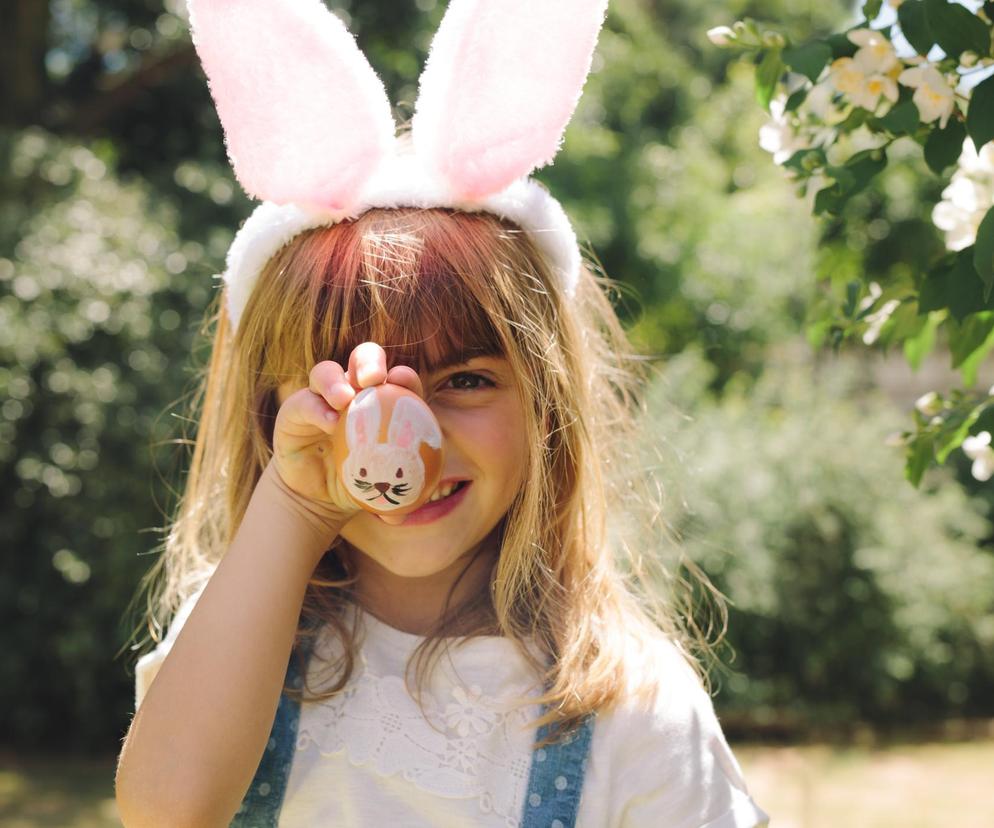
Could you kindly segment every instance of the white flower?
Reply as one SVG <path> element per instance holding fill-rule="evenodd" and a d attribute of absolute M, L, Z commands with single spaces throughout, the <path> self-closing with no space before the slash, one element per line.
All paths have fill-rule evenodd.
<path fill-rule="evenodd" d="M 833 185 L 835 180 L 830 178 L 819 172 L 815 172 L 806 180 L 804 196 L 807 208 L 807 212 L 813 212 L 816 199 L 818 192 Z"/>
<path fill-rule="evenodd" d="M 456 701 L 447 705 L 444 715 L 448 726 L 456 730 L 460 737 L 465 738 L 469 733 L 471 728 L 478 733 L 484 733 L 493 725 L 493 716 L 481 706 L 480 701 L 482 692 L 479 686 L 473 685 L 467 695 L 463 687 L 457 685 L 451 692 Z"/>
<path fill-rule="evenodd" d="M 957 167 L 942 195 L 942 200 L 935 205 L 932 212 L 933 224 L 946 233 L 945 246 L 950 250 L 961 250 L 974 243 L 980 223 L 987 212 L 994 204 L 994 144 L 986 143 L 978 156 L 971 139 L 965 139 Z"/>
<path fill-rule="evenodd" d="M 720 47 L 727 47 L 733 45 L 736 41 L 736 37 L 733 29 L 727 26 L 718 26 L 707 31 L 707 36 L 711 43 Z"/>
<path fill-rule="evenodd" d="M 876 73 L 854 58 L 843 57 L 837 59 L 830 64 L 830 81 L 836 89 L 846 95 L 854 104 L 872 112 L 875 111 L 882 97 L 893 103 L 898 100 L 898 89 L 894 79 L 884 74 Z"/>
<path fill-rule="evenodd" d="M 864 69 L 867 74 L 886 74 L 899 65 L 899 60 L 890 41 L 880 32 L 870 29 L 857 29 L 846 34 L 849 40 L 860 47 L 853 58 Z"/>
<path fill-rule="evenodd" d="M 864 318 L 869 324 L 862 338 L 864 344 L 871 345 L 877 340 L 883 326 L 900 304 L 900 300 L 893 299 L 888 301 L 878 310 Z"/>
<path fill-rule="evenodd" d="M 812 86 L 801 106 L 801 110 L 812 115 L 821 123 L 831 126 L 843 122 L 849 113 L 849 107 L 838 107 L 833 99 L 837 91 L 829 80 L 824 80 Z"/>
<path fill-rule="evenodd" d="M 899 83 L 915 89 L 913 101 L 918 109 L 922 123 L 928 123 L 938 119 L 940 127 L 944 129 L 955 107 L 955 90 L 933 64 L 922 63 L 906 69 L 898 76 Z"/>
<path fill-rule="evenodd" d="M 994 451 L 991 447 L 991 434 L 987 431 L 982 431 L 978 435 L 967 437 L 962 444 L 962 449 L 967 456 L 974 461 L 971 468 L 971 473 L 978 481 L 988 481 L 994 473 Z"/>
<path fill-rule="evenodd" d="M 798 132 L 793 119 L 789 114 L 785 112 L 786 96 L 780 96 L 770 101 L 770 119 L 759 129 L 759 143 L 761 148 L 773 154 L 774 164 L 783 164 L 796 152 L 802 149 L 807 149 L 810 145 L 805 137 Z"/>
<path fill-rule="evenodd" d="M 938 394 L 934 391 L 930 391 L 916 399 L 915 408 L 926 417 L 933 417 L 941 412 L 943 407 L 942 401 Z"/>

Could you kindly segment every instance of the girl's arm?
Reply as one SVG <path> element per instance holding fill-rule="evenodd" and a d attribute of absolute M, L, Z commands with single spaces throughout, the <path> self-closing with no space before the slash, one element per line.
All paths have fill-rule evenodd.
<path fill-rule="evenodd" d="M 330 439 L 342 412 L 360 388 L 391 381 L 421 394 L 421 381 L 411 367 L 397 366 L 387 371 L 385 351 L 370 341 L 353 349 L 347 371 L 333 361 L 321 361 L 310 372 L 308 385 L 282 400 L 274 428 L 273 457 L 260 478 L 238 530 L 155 677 L 132 722 L 119 761 L 116 782 L 117 807 L 127 828 L 205 828 L 228 825 L 236 812 L 260 762 L 275 715 L 307 583 L 319 559 L 358 508 L 344 494 L 336 474 L 329 473 Z"/>
<path fill-rule="evenodd" d="M 234 540 L 217 567 L 132 721 L 119 761 L 116 782 L 117 805 L 126 828 L 227 826 L 236 812 L 261 759 L 275 715 L 307 582 L 325 549 L 352 514 L 340 514 L 329 503 L 327 511 L 289 489 L 271 462 L 261 477 Z"/>

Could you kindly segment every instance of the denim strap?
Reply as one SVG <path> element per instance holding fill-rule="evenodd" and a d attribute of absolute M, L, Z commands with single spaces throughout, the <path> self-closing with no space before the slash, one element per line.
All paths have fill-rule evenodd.
<path fill-rule="evenodd" d="M 286 789 L 295 752 L 300 710 L 300 703 L 282 692 L 267 745 L 257 771 L 236 815 L 230 824 L 230 828 L 276 828 Z M 291 653 L 286 676 L 286 685 L 299 690 L 303 684 L 296 655 Z M 308 661 L 309 651 L 303 650 L 304 663 Z"/>
<path fill-rule="evenodd" d="M 529 780 L 523 810 L 521 828 L 574 828 L 578 810 L 594 722 L 593 716 L 587 716 L 576 730 L 558 742 L 533 751 Z M 538 729 L 537 742 L 549 736 L 550 728 L 547 724 Z M 542 714 L 547 713 L 547 708 L 543 708 Z"/>
<path fill-rule="evenodd" d="M 593 717 L 589 715 L 575 731 L 559 741 L 533 751 L 528 784 L 522 815 L 521 828 L 574 828 L 592 734 Z M 280 698 L 267 746 L 252 782 L 229 828 L 277 828 L 295 751 L 301 704 L 284 693 Z M 291 654 L 286 676 L 286 685 L 297 689 L 303 685 L 296 655 Z M 551 732 L 548 724 L 538 729 L 536 742 L 546 738 Z M 303 650 L 305 669 L 310 652 Z M 543 706 L 542 715 L 548 710 Z"/>

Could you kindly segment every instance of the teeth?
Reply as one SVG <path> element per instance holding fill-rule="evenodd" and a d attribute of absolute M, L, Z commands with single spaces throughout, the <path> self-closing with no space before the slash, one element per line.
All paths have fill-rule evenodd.
<path fill-rule="evenodd" d="M 441 486 L 433 492 L 428 502 L 435 502 L 449 496 L 458 484 L 457 483 L 454 483 Z"/>

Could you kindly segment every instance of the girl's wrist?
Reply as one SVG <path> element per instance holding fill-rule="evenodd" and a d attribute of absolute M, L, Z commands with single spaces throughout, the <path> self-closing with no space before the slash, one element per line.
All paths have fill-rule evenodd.
<path fill-rule="evenodd" d="M 273 502 L 297 525 L 302 529 L 308 553 L 313 554 L 315 565 L 342 528 L 353 516 L 353 512 L 345 512 L 332 504 L 305 497 L 291 489 L 283 480 L 275 464 L 271 460 L 264 469 L 256 490 L 262 489 L 266 497 Z"/>

